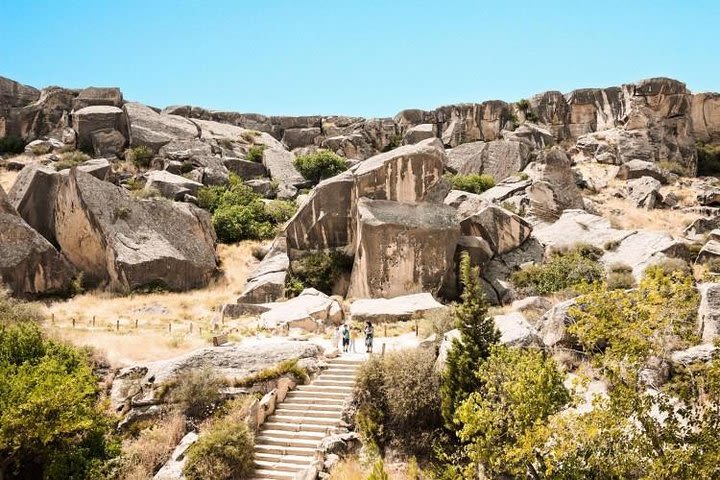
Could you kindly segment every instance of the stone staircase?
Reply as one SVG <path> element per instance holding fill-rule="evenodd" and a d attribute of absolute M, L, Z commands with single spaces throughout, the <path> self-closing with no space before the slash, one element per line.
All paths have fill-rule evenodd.
<path fill-rule="evenodd" d="M 262 425 L 255 439 L 255 479 L 293 479 L 300 478 L 305 470 L 313 464 L 317 457 L 317 451 L 323 439 L 334 432 L 340 423 L 343 404 L 352 391 L 357 370 L 364 360 L 361 356 L 346 356 L 328 361 L 328 369 L 321 372 L 310 385 L 301 385 L 288 393 L 284 401 L 277 406 L 273 414 Z"/>

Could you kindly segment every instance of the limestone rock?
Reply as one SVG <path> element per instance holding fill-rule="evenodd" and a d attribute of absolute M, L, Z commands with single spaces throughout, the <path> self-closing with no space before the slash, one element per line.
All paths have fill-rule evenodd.
<path fill-rule="evenodd" d="M 655 163 L 635 159 L 621 165 L 616 176 L 619 179 L 625 180 L 638 179 L 644 177 L 651 177 L 663 184 L 667 184 L 668 180 L 666 176 Z"/>
<path fill-rule="evenodd" d="M 430 293 L 416 293 L 418 294 L 403 295 L 392 298 L 359 299 L 353 302 L 350 306 L 350 314 L 351 320 L 358 322 L 364 322 L 369 321 L 375 324 L 385 322 L 407 321 L 434 310 L 446 309 L 447 307 L 435 300 Z"/>
<path fill-rule="evenodd" d="M 123 95 L 119 88 L 90 87 L 80 90 L 80 91 L 73 101 L 73 110 L 79 110 L 86 107 L 99 105 L 119 107 L 117 108 L 123 107 Z"/>
<path fill-rule="evenodd" d="M 246 180 L 266 176 L 266 170 L 263 164 L 253 161 L 235 158 L 224 158 L 223 163 L 227 170 Z"/>
<path fill-rule="evenodd" d="M 433 124 L 422 124 L 415 126 L 408 129 L 404 136 L 403 141 L 404 144 L 414 144 L 419 142 L 423 140 L 435 138 L 435 128 Z"/>
<path fill-rule="evenodd" d="M 85 172 L 101 180 L 107 180 L 111 172 L 111 164 L 106 158 L 96 158 L 88 160 L 77 166 L 78 170 Z"/>
<path fill-rule="evenodd" d="M 704 343 L 713 343 L 720 333 L 720 284 L 716 283 L 705 283 L 698 286 L 700 294 L 700 303 L 698 311 L 698 333 Z"/>
<path fill-rule="evenodd" d="M 522 313 L 518 312 L 513 312 L 503 315 L 498 315 L 493 318 L 495 326 L 500 333 L 500 343 L 511 346 L 522 347 L 541 346 L 542 342 L 535 330 L 527 321 Z"/>
<path fill-rule="evenodd" d="M 509 211 L 494 205 L 488 205 L 476 213 L 461 220 L 460 224 L 461 234 L 465 236 L 479 236 L 486 240 L 495 254 L 504 254 L 520 246 L 530 235 L 532 231 L 531 225 L 525 220 Z"/>
<path fill-rule="evenodd" d="M 51 243 L 56 244 L 55 231 L 55 221 L 54 217 L 56 196 L 60 179 L 60 175 L 54 169 L 38 163 L 31 163 L 22 169 L 8 195 L 9 200 L 22 218 L 35 230 Z"/>
<path fill-rule="evenodd" d="M 560 347 L 572 348 L 576 347 L 577 341 L 574 337 L 567 332 L 567 327 L 575 322 L 569 313 L 569 310 L 576 305 L 575 298 L 567 301 L 557 304 L 538 320 L 537 326 L 539 333 L 544 345 L 549 348 Z"/>
<path fill-rule="evenodd" d="M 115 129 L 103 129 L 101 130 L 93 131 L 91 134 L 91 142 L 93 151 L 96 157 L 109 156 L 119 157 L 123 154 L 127 141 L 124 135 L 119 131 Z"/>
<path fill-rule="evenodd" d="M 533 180 L 533 184 L 526 190 L 530 199 L 531 211 L 537 218 L 552 220 L 558 219 L 565 209 L 577 209 L 583 206 L 582 197 L 579 190 L 576 186 L 574 175 L 570 167 L 570 160 L 560 147 L 552 147 L 551 149 L 540 153 L 533 169 L 528 172 Z"/>
<path fill-rule="evenodd" d="M 423 203 L 415 205 L 384 200 L 371 200 L 361 198 L 357 207 L 357 247 L 348 296 L 357 298 L 372 297 L 394 297 L 402 294 L 424 292 L 438 293 L 446 281 L 447 274 L 453 268 L 455 248 L 459 234 L 459 226 L 453 210 L 450 206 Z"/>
<path fill-rule="evenodd" d="M 566 210 L 556 222 L 546 225 L 536 225 L 532 236 L 546 246 L 551 246 L 560 248 L 569 247 L 576 243 L 586 243 L 599 248 L 604 248 L 619 244 L 624 239 L 634 233 L 630 231 L 614 229 L 608 220 L 597 215 L 590 214 L 581 210 Z"/>
<path fill-rule="evenodd" d="M 123 107 L 130 125 L 130 145 L 134 147 L 144 145 L 156 153 L 165 145 L 174 140 L 192 139 L 198 137 L 198 129 L 194 123 L 189 120 L 176 115 L 166 114 L 161 114 L 146 106 L 138 103 L 128 102 Z"/>
<path fill-rule="evenodd" d="M 503 140 L 484 142 L 473 142 L 460 145 L 448 151 L 448 169 L 460 174 L 479 173 L 491 175 L 498 182 L 524 169 L 529 160 L 530 148 L 526 143 L 515 140 Z"/>
<path fill-rule="evenodd" d="M 705 263 L 709 261 L 720 257 L 720 241 L 716 239 L 711 239 L 704 245 L 698 255 L 696 262 L 699 264 Z"/>
<path fill-rule="evenodd" d="M 481 199 L 488 202 L 497 203 L 504 201 L 516 195 L 521 194 L 532 184 L 531 180 L 516 178 L 518 177 L 510 177 L 498 183 L 493 187 L 480 194 Z"/>
<path fill-rule="evenodd" d="M 173 174 L 163 170 L 154 170 L 146 173 L 144 176 L 146 180 L 145 186 L 145 190 L 156 189 L 165 197 L 174 200 L 182 200 L 186 194 L 196 196 L 198 189 L 204 185 L 199 183 L 178 175 Z"/>
<path fill-rule="evenodd" d="M 647 209 L 653 209 L 659 203 L 660 195 L 659 190 L 661 186 L 661 182 L 649 176 L 645 176 L 637 179 L 628 180 L 625 188 L 627 197 L 631 200 L 636 207 L 641 207 Z"/>
<path fill-rule="evenodd" d="M 600 260 L 606 265 L 610 265 L 614 263 L 620 263 L 628 265 L 632 268 L 634 277 L 639 280 L 647 267 L 659 263 L 668 258 L 682 258 L 688 261 L 689 257 L 687 245 L 664 232 L 638 231 L 624 237 L 616 248 L 606 251 Z"/>
<path fill-rule="evenodd" d="M 114 142 L 116 138 L 112 131 L 116 131 L 120 133 L 125 140 L 127 133 L 127 122 L 123 110 L 117 107 L 111 106 L 91 106 L 75 111 L 72 116 L 73 118 L 73 128 L 77 133 L 77 144 L 79 149 L 86 150 L 94 148 L 93 141 L 93 134 L 97 132 L 104 132 L 109 133 L 108 139 Z M 99 145 L 104 148 L 106 145 Z"/>
<path fill-rule="evenodd" d="M 272 179 L 284 184 L 294 187 L 302 186 L 307 184 L 307 180 L 299 173 L 293 164 L 295 157 L 292 153 L 284 149 L 266 148 L 263 153 L 263 163 Z"/>
<path fill-rule="evenodd" d="M 287 245 L 284 237 L 278 237 L 273 243 L 270 249 L 253 273 L 249 275 L 248 280 L 241 295 L 238 299 L 238 303 L 245 303 L 256 304 L 276 301 L 284 296 L 285 282 L 289 265 L 289 258 L 287 252 Z"/>
<path fill-rule="evenodd" d="M 11 205 L 3 189 L 0 186 L 0 284 L 6 285 L 15 295 L 24 296 L 46 295 L 60 293 L 67 291 L 74 272 L 70 265 L 51 243 L 26 223 Z"/>
<path fill-rule="evenodd" d="M 97 179 L 77 169 L 72 169 L 69 175 L 61 184 L 58 191 L 55 213 L 55 230 L 58 244 L 71 263 L 84 272 L 89 283 L 109 283 L 110 287 L 125 290 L 160 284 L 171 290 L 182 290 L 206 285 L 217 269 L 217 257 L 215 253 L 215 238 L 208 213 L 189 204 L 173 203 L 157 199 L 139 201 L 133 199 L 125 189 Z"/>
<path fill-rule="evenodd" d="M 671 358 L 672 363 L 679 366 L 685 366 L 702 362 L 708 362 L 715 358 L 717 350 L 717 347 L 713 344 L 704 343 L 699 345 L 693 346 L 686 349 L 673 352 Z"/>
<path fill-rule="evenodd" d="M 720 141 L 720 94 L 716 93 L 701 93 L 693 95 L 691 106 L 691 113 L 693 130 L 696 140 L 703 142 L 715 142 Z"/>
<path fill-rule="evenodd" d="M 199 436 L 196 432 L 192 431 L 184 436 L 171 454 L 168 460 L 153 477 L 153 480 L 176 480 L 183 477 L 183 470 L 187 459 L 186 454 L 190 446 L 196 442 Z"/>
<path fill-rule="evenodd" d="M 307 128 L 296 128 L 286 129 L 283 134 L 282 141 L 290 150 L 297 148 L 315 144 L 316 139 L 322 134 L 321 128 L 317 127 L 311 127 Z"/>
<path fill-rule="evenodd" d="M 260 314 L 259 325 L 264 328 L 274 329 L 279 327 L 298 328 L 308 331 L 318 331 L 325 322 L 339 324 L 341 319 L 337 315 L 341 310 L 334 299 L 314 289 L 305 289 L 299 296 L 280 303 L 270 304 L 270 310 Z M 332 319 L 331 310 L 336 317 Z"/>

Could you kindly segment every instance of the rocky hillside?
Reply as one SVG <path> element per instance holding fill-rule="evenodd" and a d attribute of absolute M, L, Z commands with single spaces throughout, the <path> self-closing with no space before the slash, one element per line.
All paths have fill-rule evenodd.
<path fill-rule="evenodd" d="M 680 82 L 662 77 L 605 89 L 583 89 L 564 94 L 552 90 L 514 103 L 499 101 L 444 106 L 431 111 L 403 110 L 393 118 L 368 119 L 338 116 L 288 117 L 214 111 L 188 106 L 171 106 L 162 110 L 126 100 L 118 88 L 37 89 L 0 77 L 0 136 L 6 151 L 24 147 L 26 156 L 3 155 L 3 168 L 21 170 L 1 209 L 8 223 L 0 250 L 0 272 L 3 282 L 19 295 L 59 293 L 81 275 L 86 284 L 128 290 L 156 285 L 179 290 L 204 286 L 217 271 L 216 238 L 208 213 L 196 207 L 198 191 L 207 186 L 226 186 L 234 173 L 263 198 L 296 199 L 299 207 L 238 301 L 242 305 L 278 300 L 284 295 L 293 262 L 313 252 L 335 250 L 351 257 L 352 267 L 335 279 L 332 292 L 353 297 L 390 297 L 423 291 L 451 299 L 456 293 L 456 257 L 465 250 L 482 267 L 489 300 L 504 304 L 515 296 L 507 279 L 526 262 L 541 262 L 546 249 L 581 240 L 600 246 L 610 240 L 619 244 L 601 258 L 605 264 L 623 260 L 637 276 L 651 261 L 668 256 L 688 256 L 689 238 L 713 229 L 720 187 L 708 180 L 691 180 L 714 153 L 712 145 L 720 142 L 720 94 L 692 93 Z M 605 197 L 622 197 L 638 207 L 690 211 L 698 219 L 684 239 L 662 232 L 649 233 L 614 229 L 601 216 Z M 296 168 L 295 158 L 324 148 L 343 157 L 349 170 L 314 186 Z M 497 185 L 479 194 L 451 189 L 452 179 L 474 174 L 489 175 Z M 713 254 L 714 245 L 706 245 L 703 258 Z"/>

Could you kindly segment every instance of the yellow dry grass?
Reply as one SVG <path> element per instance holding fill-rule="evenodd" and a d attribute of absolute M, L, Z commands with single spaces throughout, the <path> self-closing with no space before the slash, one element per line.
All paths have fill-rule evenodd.
<path fill-rule="evenodd" d="M 251 254 L 252 248 L 257 242 L 243 242 L 235 245 L 219 245 L 218 249 L 223 275 L 206 288 L 185 292 L 166 292 L 120 296 L 108 292 L 96 291 L 88 292 L 68 300 L 55 302 L 47 306 L 48 316 L 52 319 L 47 325 L 48 331 L 53 335 L 77 345 L 89 345 L 101 351 L 113 365 L 120 366 L 139 362 L 168 358 L 208 344 L 212 326 L 219 323 L 221 318 L 220 308 L 223 304 L 235 301 L 242 289 L 248 275 L 258 262 Z M 229 324 L 234 327 L 246 327 L 242 321 L 236 321 Z M 121 322 L 120 329 L 116 331 L 117 321 Z M 95 326 L 91 325 L 95 317 Z"/>
<path fill-rule="evenodd" d="M 651 210 L 635 207 L 628 199 L 614 198 L 607 198 L 600 201 L 596 199 L 596 205 L 602 216 L 608 219 L 614 228 L 630 230 L 652 230 L 665 231 L 675 236 L 682 236 L 683 230 L 699 216 L 698 214 L 683 212 L 676 210 L 655 209 Z"/>
<path fill-rule="evenodd" d="M 363 461 L 356 456 L 351 456 L 341 460 L 334 466 L 330 472 L 329 480 L 366 480 L 372 471 L 372 465 L 370 460 Z M 390 480 L 414 480 L 428 478 L 427 476 L 420 472 L 415 467 L 415 473 L 409 462 L 404 461 L 400 461 L 389 463 L 386 458 L 384 468 Z"/>

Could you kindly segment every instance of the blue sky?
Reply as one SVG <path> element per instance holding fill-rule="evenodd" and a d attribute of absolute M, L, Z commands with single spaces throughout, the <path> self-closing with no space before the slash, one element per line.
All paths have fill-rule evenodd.
<path fill-rule="evenodd" d="M 340 114 L 388 117 L 405 108 L 431 108 L 448 103 L 481 101 L 496 98 L 512 101 L 549 89 L 566 92 L 575 88 L 616 85 L 654 76 L 668 76 L 684 80 L 693 91 L 720 91 L 719 47 L 720 1 L 680 1 L 474 1 L 421 1 L 227 0 L 61 1 L 1 0 L 2 22 L 0 29 L 0 74 L 34 86 L 120 86 L 126 98 L 161 107 L 172 104 L 191 104 L 216 109 L 273 114 Z"/>

